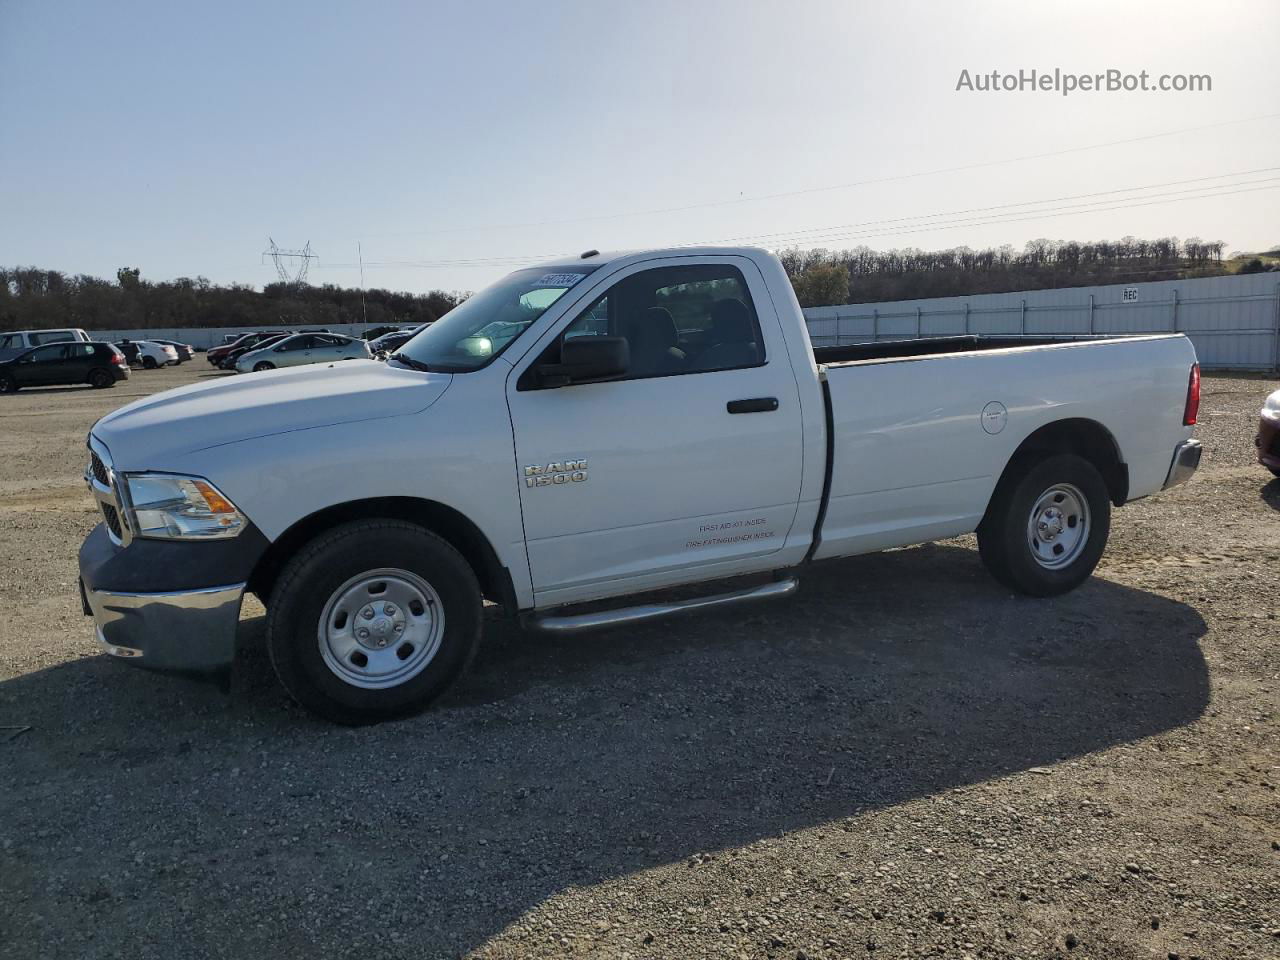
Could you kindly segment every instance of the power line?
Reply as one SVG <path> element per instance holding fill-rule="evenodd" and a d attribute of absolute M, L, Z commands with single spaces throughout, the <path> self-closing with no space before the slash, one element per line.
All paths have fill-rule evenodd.
<path fill-rule="evenodd" d="M 1276 171 L 1280 166 L 1215 175 L 1088 193 L 1012 203 L 887 219 L 864 221 L 845 224 L 761 234 L 752 234 L 730 239 L 744 240 L 753 238 L 762 239 L 777 237 L 798 238 L 802 235 L 822 233 L 856 227 L 899 223 L 989 211 L 1022 207 L 1155 189 Z"/>
<path fill-rule="evenodd" d="M 845 227 L 813 228 L 807 231 L 705 240 L 678 245 L 688 247 L 772 239 L 793 237 L 810 243 L 889 236 L 968 226 L 982 226 L 1045 219 L 1095 212 L 1103 212 L 1213 197 L 1229 196 L 1280 187 L 1280 176 L 1232 184 L 1213 185 L 1140 197 L 1124 198 L 1123 202 L 1101 201 L 1035 210 L 954 219 L 901 229 L 857 230 L 847 233 L 831 233 Z M 516 266 L 571 256 L 572 252 L 551 254 L 444 260 L 397 260 L 363 261 L 366 268 L 406 268 L 427 269 L 508 266 Z M 1272 167 L 1249 171 L 1094 193 L 943 213 L 926 214 L 882 221 L 871 221 L 844 226 L 869 226 L 953 216 L 957 213 L 976 212 L 1057 202 L 1064 199 L 1074 199 L 1153 189 L 1164 186 L 1218 179 L 1254 172 L 1268 172 L 1280 168 Z M 823 236 L 798 237 L 795 233 L 811 233 L 826 230 Z M 330 267 L 354 267 L 356 264 L 329 264 Z M 1220 187 L 1232 188 L 1212 193 L 1203 193 Z"/>
<path fill-rule="evenodd" d="M 1140 136 L 1018 156 L 970 163 L 947 167 L 828 185 L 670 207 L 568 218 L 549 219 L 519 223 L 498 224 L 364 235 L 367 238 L 433 235 L 451 233 L 511 229 L 591 222 L 642 216 L 659 215 L 849 189 L 864 186 L 888 183 L 1067 155 L 1148 141 L 1246 123 L 1264 122 L 1280 118 L 1280 112 L 1252 117 L 1243 118 L 1155 133 Z"/>
<path fill-rule="evenodd" d="M 1191 200 L 1228 196 L 1265 190 L 1280 189 L 1280 183 L 1273 183 L 1267 186 L 1257 186 L 1244 189 L 1152 200 L 1145 202 L 1129 202 L 1091 209 L 1071 209 L 1065 208 L 1061 211 L 1036 211 L 1027 216 L 1004 216 L 983 220 L 945 222 L 926 225 L 918 228 L 858 233 L 842 236 L 826 237 L 827 240 L 856 239 L 924 232 L 937 229 L 953 229 L 959 227 L 981 226 L 1031 221 L 1083 214 L 1135 208 Z"/>
<path fill-rule="evenodd" d="M 1032 219 L 1041 214 L 1056 214 L 1060 211 L 1074 210 L 1093 207 L 1104 209 L 1124 209 L 1124 206 L 1105 206 L 1122 201 L 1116 200 L 1094 200 L 1086 203 L 1047 208 L 1039 211 L 1033 210 L 1014 211 L 1004 214 L 992 214 L 976 217 L 966 217 L 938 223 L 920 225 L 925 228 L 987 223 L 1016 222 L 1020 219 Z M 729 238 L 715 242 L 721 243 L 746 242 L 776 238 L 773 242 L 783 242 L 787 240 L 809 242 L 831 240 L 868 233 L 872 235 L 889 235 L 906 232 L 920 232 L 912 230 L 882 230 L 870 231 L 856 230 L 851 233 L 839 233 L 843 226 L 803 232 L 810 234 L 821 232 L 819 236 L 796 236 L 786 233 Z M 1255 180 L 1190 188 L 1186 190 L 1136 197 L 1123 198 L 1123 202 L 1172 198 L 1214 189 L 1244 187 L 1280 180 L 1280 176 Z M 890 223 L 917 220 L 949 215 L 940 214 L 905 218 L 879 222 Z M 1047 200 L 1028 202 L 1033 204 L 1055 202 Z M 1013 204 L 1001 206 L 1026 206 L 1030 204 Z M 699 246 L 703 243 L 692 243 L 688 246 Z M 1029 216 L 1015 217 L 1014 214 L 1025 214 Z M 1196 199 L 1193 195 L 1182 199 Z M 871 225 L 878 222 L 870 221 L 865 225 Z M 1151 187 L 1133 189 L 1155 189 Z M 861 226 L 852 223 L 850 227 Z"/>

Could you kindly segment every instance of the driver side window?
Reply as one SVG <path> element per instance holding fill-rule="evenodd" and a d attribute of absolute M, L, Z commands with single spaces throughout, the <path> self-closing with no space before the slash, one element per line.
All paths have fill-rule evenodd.
<path fill-rule="evenodd" d="M 765 363 L 765 352 L 757 315 L 743 275 L 736 267 L 725 265 L 702 265 L 685 267 L 667 267 L 644 271 L 623 279 L 593 303 L 570 324 L 554 348 L 555 353 L 565 339 L 588 336 L 622 336 L 628 339 L 631 363 L 623 380 L 719 371 L 757 366 Z"/>

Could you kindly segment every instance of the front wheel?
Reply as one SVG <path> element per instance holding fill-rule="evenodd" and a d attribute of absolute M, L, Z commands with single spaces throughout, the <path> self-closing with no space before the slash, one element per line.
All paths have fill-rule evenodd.
<path fill-rule="evenodd" d="M 9 394 L 17 392 L 19 388 L 17 383 L 11 375 L 5 374 L 0 374 L 0 394 Z"/>
<path fill-rule="evenodd" d="M 259 361 L 251 368 L 256 372 L 261 372 L 275 369 L 275 365 L 267 361 Z"/>
<path fill-rule="evenodd" d="M 144 369 L 157 369 L 157 362 L 153 357 L 147 356 L 142 358 L 142 365 Z"/>
<path fill-rule="evenodd" d="M 292 697 L 309 710 L 340 724 L 360 725 L 406 716 L 422 711 L 462 673 L 473 655 L 480 635 L 482 602 L 476 577 L 464 558 L 447 542 L 415 524 L 391 520 L 366 520 L 345 524 L 323 534 L 302 549 L 283 569 L 268 605 L 267 645 L 276 674 Z"/>
<path fill-rule="evenodd" d="M 981 559 L 995 578 L 1008 587 L 1029 595 L 1042 597 L 1060 594 L 1075 588 L 1091 574 L 1102 556 L 1108 538 L 1111 506 L 1106 485 L 1097 469 L 1087 460 L 1069 453 L 1035 458 L 1020 458 L 1009 465 L 999 483 L 977 533 Z"/>

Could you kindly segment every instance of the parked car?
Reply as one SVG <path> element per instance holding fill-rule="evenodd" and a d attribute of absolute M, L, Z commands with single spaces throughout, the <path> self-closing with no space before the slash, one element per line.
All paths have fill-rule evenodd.
<path fill-rule="evenodd" d="M 372 355 L 378 359 L 384 359 L 397 350 L 420 332 L 418 329 L 399 331 L 385 334 L 369 342 L 369 348 Z"/>
<path fill-rule="evenodd" d="M 271 335 L 258 340 L 250 346 L 233 348 L 218 364 L 219 369 L 234 371 L 239 358 L 251 350 L 255 351 L 266 348 L 292 335 L 291 331 Z"/>
<path fill-rule="evenodd" d="M 136 365 L 148 369 L 154 369 L 171 364 L 179 364 L 178 355 L 174 347 L 147 340 L 132 340 L 124 339 L 113 344 L 124 354 L 130 365 Z"/>
<path fill-rule="evenodd" d="M 91 340 L 84 330 L 79 328 L 62 328 L 60 329 L 15 331 L 0 333 L 0 360 L 9 359 L 25 352 L 33 347 L 48 343 L 74 341 L 86 342 Z"/>
<path fill-rule="evenodd" d="M 372 342 L 386 335 L 396 333 L 402 333 L 410 330 L 421 329 L 425 324 L 415 326 L 411 325 L 389 324 L 370 328 L 362 333 L 361 338 L 372 344 Z"/>
<path fill-rule="evenodd" d="M 231 663 L 242 596 L 247 589 L 267 602 L 266 643 L 282 685 L 304 706 L 339 723 L 369 723 L 421 710 L 458 677 L 477 645 L 486 597 L 533 629 L 561 633 L 790 594 L 810 563 L 976 532 L 981 560 L 1005 587 L 1036 597 L 1059 595 L 1088 579 L 1106 547 L 1112 508 L 1182 483 L 1196 471 L 1202 447 L 1192 437 L 1200 395 L 1195 349 L 1182 333 L 1070 341 L 969 336 L 814 348 L 788 277 L 776 256 L 749 248 L 682 248 L 562 261 L 517 271 L 463 302 L 385 364 L 358 363 L 184 388 L 110 412 L 90 430 L 90 485 L 105 517 L 79 552 L 84 606 L 105 649 L 135 665 L 175 669 L 224 669 Z M 642 602 L 634 597 L 662 588 L 709 583 L 685 601 Z M 1029 624 L 1053 618 L 1052 608 L 1020 613 Z M 744 574 L 760 578 L 751 586 L 715 584 Z"/>
<path fill-rule="evenodd" d="M 238 336 L 231 342 L 218 347 L 212 348 L 206 352 L 206 358 L 211 365 L 218 366 L 232 352 L 238 349 L 247 350 L 265 339 L 282 333 L 287 334 L 293 331 L 259 331 Z"/>
<path fill-rule="evenodd" d="M 337 334 L 305 334 L 301 333 L 286 337 L 273 345 L 247 352 L 236 361 L 235 368 L 240 373 L 265 371 L 277 368 L 352 359 L 367 359 L 371 356 L 368 345 L 362 340 Z"/>
<path fill-rule="evenodd" d="M 163 346 L 172 346 L 175 350 L 177 354 L 179 364 L 193 359 L 196 351 L 192 345 L 170 340 L 157 339 L 152 341 Z"/>
<path fill-rule="evenodd" d="M 130 370 L 123 353 L 109 343 L 82 341 L 64 341 L 34 347 L 15 357 L 0 362 L 0 393 L 12 393 L 24 387 L 58 385 L 87 384 L 95 388 L 108 388 L 129 377 Z"/>
<path fill-rule="evenodd" d="M 1260 421 L 1255 443 L 1258 449 L 1258 461 L 1272 472 L 1275 476 L 1280 477 L 1280 389 L 1267 396 L 1260 413 Z"/>

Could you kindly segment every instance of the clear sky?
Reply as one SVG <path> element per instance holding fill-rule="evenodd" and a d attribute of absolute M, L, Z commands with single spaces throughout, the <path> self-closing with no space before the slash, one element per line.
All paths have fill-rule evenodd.
<path fill-rule="evenodd" d="M 286 248 L 310 242 L 319 256 L 311 281 L 358 285 L 357 243 L 362 243 L 368 284 L 410 290 L 477 288 L 522 260 L 585 250 L 747 239 L 760 245 L 919 247 L 1021 245 L 1030 238 L 1085 239 L 1172 235 L 1225 241 L 1228 251 L 1280 245 L 1280 179 L 1280 135 L 1280 4 L 1270 2 L 856 3 L 849 0 L 485 3 L 179 2 L 0 0 L 0 261 L 108 276 L 128 264 L 152 279 L 199 275 L 261 286 L 275 275 L 260 257 L 269 235 Z M 957 92 L 959 74 L 1021 69 L 1211 74 L 1212 92 Z M 1030 207 L 1099 204 L 1050 218 L 1012 207 L 1000 223 L 907 218 L 1160 184 L 1172 186 Z M 1120 201 L 1178 192 L 1179 200 L 1110 210 Z M 1213 125 L 1219 126 L 1091 150 L 1079 147 Z"/>

